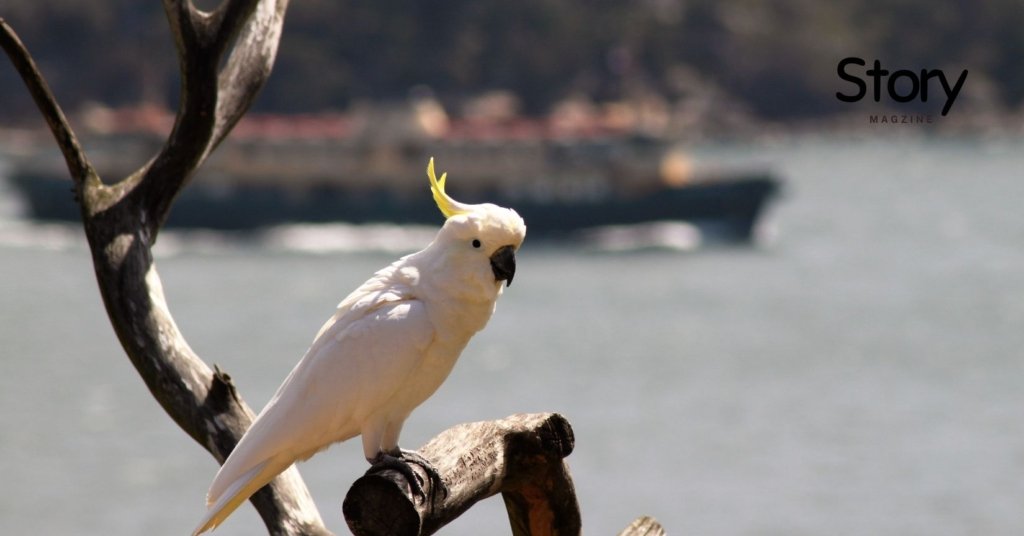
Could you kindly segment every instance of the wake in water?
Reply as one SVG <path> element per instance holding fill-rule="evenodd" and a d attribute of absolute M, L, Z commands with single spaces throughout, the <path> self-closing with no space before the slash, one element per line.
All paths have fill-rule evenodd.
<path fill-rule="evenodd" d="M 325 224 L 293 224 L 246 232 L 191 229 L 162 229 L 153 251 L 159 258 L 185 253 L 210 253 L 246 249 L 313 254 L 368 252 L 406 253 L 420 249 L 433 238 L 437 230 L 424 226 Z M 0 220 L 0 247 L 26 248 L 56 251 L 84 250 L 88 247 L 80 224 L 19 220 Z"/>
<path fill-rule="evenodd" d="M 605 252 L 626 252 L 651 249 L 685 251 L 695 251 L 703 242 L 701 230 L 693 225 L 683 222 L 654 222 L 647 224 L 642 224 L 615 226 L 605 226 L 583 231 L 581 235 L 587 247 Z"/>
<path fill-rule="evenodd" d="M 403 254 L 419 250 L 432 239 L 436 232 L 433 227 L 387 224 L 290 224 L 249 231 L 230 231 L 199 229 L 162 229 L 153 252 L 158 258 L 188 253 L 212 254 L 235 250 L 260 250 L 273 252 L 324 255 L 340 253 L 376 253 Z M 559 245 L 606 253 L 625 253 L 654 250 L 694 252 L 716 242 L 698 227 L 684 222 L 655 222 L 647 224 L 599 227 L 586 230 L 557 239 Z M 20 219 L 0 219 L 0 247 L 21 248 L 56 251 L 75 251 L 88 249 L 81 224 Z M 773 242 L 769 235 L 755 239 L 755 245 Z"/>

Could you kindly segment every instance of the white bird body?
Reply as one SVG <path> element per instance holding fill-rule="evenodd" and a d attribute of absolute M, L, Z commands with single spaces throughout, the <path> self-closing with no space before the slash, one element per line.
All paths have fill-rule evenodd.
<path fill-rule="evenodd" d="M 510 282 L 514 273 L 514 251 L 522 244 L 526 226 L 514 211 L 491 205 L 464 205 L 449 199 L 443 189 L 445 177 L 433 179 L 432 160 L 428 171 L 440 209 L 449 217 L 433 242 L 423 250 L 404 257 L 375 274 L 340 303 L 335 314 L 323 325 L 302 360 L 297 364 L 224 463 L 212 483 L 207 498 L 209 509 L 194 535 L 216 527 L 246 499 L 296 461 L 305 460 L 332 444 L 361 435 L 366 460 L 373 460 L 383 453 L 399 452 L 398 439 L 403 423 L 413 410 L 435 392 L 447 377 L 472 336 L 486 325 L 502 292 L 502 279 Z"/>

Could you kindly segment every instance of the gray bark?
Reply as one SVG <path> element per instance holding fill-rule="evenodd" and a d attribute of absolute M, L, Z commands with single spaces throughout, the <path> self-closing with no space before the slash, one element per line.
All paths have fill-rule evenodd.
<path fill-rule="evenodd" d="M 251 423 L 254 415 L 225 373 L 211 368 L 193 352 L 170 314 L 151 249 L 177 195 L 190 181 L 195 171 L 244 114 L 269 75 L 277 48 L 288 0 L 226 0 L 212 12 L 199 11 L 190 1 L 164 0 L 164 6 L 176 44 L 181 75 L 181 97 L 174 126 L 161 150 L 131 175 L 106 183 L 97 175 L 32 58 L 9 25 L 0 18 L 0 43 L 27 86 L 65 157 L 80 207 L 99 288 L 109 318 L 124 350 L 153 395 L 171 418 L 187 433 L 222 463 Z M 328 534 L 308 490 L 293 467 L 251 498 L 271 534 Z"/>
<path fill-rule="evenodd" d="M 432 534 L 456 518 L 480 500 L 502 493 L 514 536 L 549 535 L 574 536 L 581 533 L 580 513 L 573 483 L 564 459 L 574 449 L 574 436 L 568 421 L 558 413 L 514 415 L 501 420 L 458 425 L 441 433 L 417 451 L 429 460 L 441 476 L 449 493 L 433 501 L 422 501 L 414 497 L 404 476 L 395 470 L 372 468 L 352 485 L 344 501 L 343 510 L 350 529 L 357 535 L 377 535 L 414 536 Z M 413 469 L 421 478 L 427 498 L 437 494 L 423 470 L 413 464 Z"/>

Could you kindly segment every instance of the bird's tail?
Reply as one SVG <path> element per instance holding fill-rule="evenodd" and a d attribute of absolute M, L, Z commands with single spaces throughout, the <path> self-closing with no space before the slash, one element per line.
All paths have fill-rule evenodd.
<path fill-rule="evenodd" d="M 288 467 L 293 462 L 291 458 L 280 456 L 265 460 L 244 473 L 233 482 L 218 496 L 208 496 L 208 511 L 192 534 L 194 536 L 215 528 L 227 518 L 236 509 L 252 495 Z"/>

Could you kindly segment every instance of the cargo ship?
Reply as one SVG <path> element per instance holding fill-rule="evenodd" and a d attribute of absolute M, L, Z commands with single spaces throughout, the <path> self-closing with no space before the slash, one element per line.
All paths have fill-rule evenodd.
<path fill-rule="evenodd" d="M 434 157 L 439 171 L 449 172 L 449 193 L 466 202 L 490 202 L 515 208 L 527 221 L 532 236 L 558 237 L 595 227 L 681 220 L 698 228 L 707 239 L 734 242 L 750 241 L 767 206 L 780 191 L 780 180 L 764 170 L 699 170 L 682 150 L 655 138 L 609 132 L 560 132 L 545 123 L 447 124 L 442 136 L 377 117 L 370 127 L 345 115 L 300 117 L 248 117 L 211 156 L 178 198 L 166 224 L 170 227 L 228 230 L 254 230 L 288 223 L 354 223 L 437 224 L 440 218 L 428 194 L 425 167 L 429 158 Z M 35 145 L 46 148 L 13 159 L 9 180 L 24 197 L 30 218 L 73 221 L 80 218 L 60 155 L 41 140 Z M 84 136 L 84 144 L 101 178 L 120 178 L 157 151 L 163 139 L 159 133 L 131 127 Z"/>

